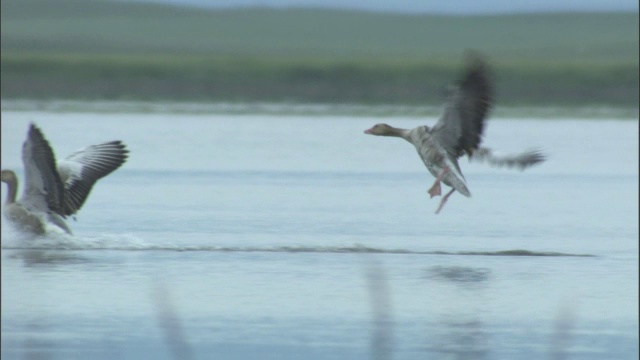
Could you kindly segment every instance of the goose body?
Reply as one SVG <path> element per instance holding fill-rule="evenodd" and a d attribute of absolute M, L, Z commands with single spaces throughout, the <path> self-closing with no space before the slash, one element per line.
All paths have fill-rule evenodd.
<path fill-rule="evenodd" d="M 415 146 L 418 153 L 423 162 L 431 174 L 436 178 L 441 177 L 441 181 L 447 185 L 453 188 L 465 196 L 470 197 L 471 195 L 461 171 L 458 163 L 455 157 L 450 156 L 447 152 L 431 135 L 427 126 L 420 126 L 409 131 L 410 142 Z M 442 176 L 445 168 L 450 169 Z"/>
<path fill-rule="evenodd" d="M 433 127 L 421 126 L 411 129 L 396 128 L 385 124 L 377 124 L 364 132 L 367 134 L 385 136 L 400 137 L 414 145 L 422 161 L 429 171 L 436 179 L 433 185 L 428 191 L 431 197 L 441 195 L 441 182 L 452 188 L 442 199 L 436 213 L 440 211 L 451 194 L 456 191 L 468 197 L 472 196 L 457 160 L 466 154 L 471 160 L 485 161 L 492 165 L 514 167 L 522 169 L 543 161 L 544 157 L 539 151 L 526 151 L 516 155 L 501 157 L 495 156 L 490 149 L 480 147 L 484 126 L 493 102 L 493 82 L 486 62 L 477 54 L 468 54 L 466 70 L 459 84 L 451 91 L 442 115 Z"/>
<path fill-rule="evenodd" d="M 22 158 L 24 165 L 24 187 L 22 196 L 17 201 L 18 179 L 13 170 L 1 170 L 1 180 L 8 185 L 8 193 L 4 209 L 4 216 L 22 230 L 38 234 L 46 233 L 47 224 L 53 224 L 68 233 L 72 233 L 65 221 L 65 217 L 75 215 L 86 200 L 92 188 L 99 179 L 109 174 L 121 166 L 127 159 L 128 150 L 122 142 L 114 141 L 90 146 L 78 151 L 56 164 L 53 151 L 39 128 L 32 123 L 29 128 L 27 138 L 23 145 Z"/>

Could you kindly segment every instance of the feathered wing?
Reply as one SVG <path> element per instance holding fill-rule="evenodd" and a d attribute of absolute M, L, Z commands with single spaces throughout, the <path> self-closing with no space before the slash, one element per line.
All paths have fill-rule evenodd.
<path fill-rule="evenodd" d="M 466 53 L 466 59 L 467 63 L 465 73 L 457 88 L 452 91 L 445 107 L 443 114 L 431 130 L 431 135 L 437 143 L 447 151 L 452 157 L 457 158 L 466 153 L 470 155 L 480 144 L 485 121 L 492 105 L 493 97 L 493 86 L 490 72 L 487 64 L 479 54 L 473 53 Z"/>
<path fill-rule="evenodd" d="M 75 214 L 82 206 L 86 200 L 92 188 L 97 181 L 120 167 L 126 160 L 129 152 L 121 141 L 112 141 L 106 143 L 90 146 L 74 153 L 58 164 L 58 171 L 64 183 L 65 195 L 62 214 L 66 216 Z"/>
<path fill-rule="evenodd" d="M 49 144 L 38 127 L 31 123 L 28 133 L 27 138 L 23 146 L 22 156 L 25 169 L 25 188 L 20 201 L 28 210 L 41 212 L 45 213 L 50 211 L 59 214 L 63 214 L 63 206 L 65 198 L 65 192 L 63 183 L 56 169 L 54 153 Z"/>
<path fill-rule="evenodd" d="M 542 162 L 546 160 L 546 156 L 539 150 L 529 150 L 517 154 L 503 155 L 495 155 L 491 149 L 485 148 L 478 148 L 469 157 L 469 161 L 478 162 L 486 162 L 493 166 L 515 168 L 522 170 Z"/>

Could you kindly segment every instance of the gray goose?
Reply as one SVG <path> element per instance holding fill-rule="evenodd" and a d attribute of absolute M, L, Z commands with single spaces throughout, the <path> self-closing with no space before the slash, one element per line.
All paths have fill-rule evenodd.
<path fill-rule="evenodd" d="M 30 124 L 26 141 L 23 143 L 22 156 L 25 171 L 23 195 L 16 201 L 18 181 L 15 171 L 2 169 L 0 180 L 8 185 L 8 195 L 5 202 L 4 213 L 5 217 L 24 231 L 40 234 L 46 233 L 46 223 L 54 224 L 69 234 L 73 233 L 63 219 L 74 214 L 82 207 L 95 183 L 121 166 L 126 160 L 129 152 L 121 141 L 113 141 L 87 147 L 75 152 L 56 165 L 54 153 L 41 131 L 36 125 Z"/>
<path fill-rule="evenodd" d="M 413 144 L 426 167 L 436 179 L 433 185 L 428 191 L 431 197 L 441 195 L 441 182 L 452 188 L 442 199 L 435 213 L 440 212 L 451 194 L 456 191 L 468 197 L 471 195 L 458 163 L 457 159 L 466 154 L 470 160 L 483 161 L 495 166 L 504 166 L 524 169 L 545 160 L 545 156 L 537 150 L 527 151 L 514 155 L 501 157 L 494 155 L 490 149 L 480 147 L 485 121 L 492 106 L 493 98 L 493 84 L 489 68 L 485 61 L 479 54 L 469 52 L 466 56 L 466 69 L 459 85 L 451 90 L 442 115 L 433 127 L 421 126 L 411 129 L 396 128 L 385 124 L 377 124 L 364 132 L 372 135 L 400 137 Z"/>

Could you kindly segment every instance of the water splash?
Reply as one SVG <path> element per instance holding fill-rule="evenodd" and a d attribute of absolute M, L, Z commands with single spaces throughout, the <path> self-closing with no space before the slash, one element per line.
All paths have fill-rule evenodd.
<path fill-rule="evenodd" d="M 95 236 L 81 237 L 67 234 L 60 230 L 52 228 L 44 235 L 39 235 L 22 232 L 9 228 L 6 231 L 3 227 L 2 234 L 2 249 L 23 249 L 46 250 L 107 250 L 111 249 L 130 250 L 139 250 L 148 249 L 154 245 L 136 236 L 128 234 L 103 234 Z"/>

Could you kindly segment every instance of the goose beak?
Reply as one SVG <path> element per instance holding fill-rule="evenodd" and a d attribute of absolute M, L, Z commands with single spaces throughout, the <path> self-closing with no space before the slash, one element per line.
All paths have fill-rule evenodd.
<path fill-rule="evenodd" d="M 363 132 L 366 134 L 372 134 L 372 129 L 368 129 Z"/>

